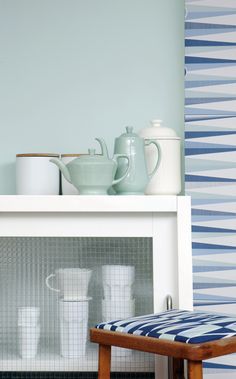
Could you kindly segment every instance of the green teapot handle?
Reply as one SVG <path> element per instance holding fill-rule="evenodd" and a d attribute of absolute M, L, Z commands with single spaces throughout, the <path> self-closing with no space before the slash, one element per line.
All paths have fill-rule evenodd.
<path fill-rule="evenodd" d="M 114 180 L 113 179 L 112 185 L 114 185 L 120 182 L 127 176 L 130 166 L 130 160 L 128 156 L 124 154 L 115 154 L 113 157 L 113 159 L 117 164 L 117 160 L 120 158 L 124 158 L 128 160 L 128 166 L 123 176 L 118 179 Z"/>
<path fill-rule="evenodd" d="M 160 164 L 161 160 L 161 149 L 159 144 L 154 140 L 145 140 L 145 146 L 147 146 L 151 144 L 154 144 L 156 146 L 158 153 L 158 158 L 155 166 L 153 170 L 149 175 L 148 173 L 149 178 L 151 179 L 152 177 L 156 172 Z"/>

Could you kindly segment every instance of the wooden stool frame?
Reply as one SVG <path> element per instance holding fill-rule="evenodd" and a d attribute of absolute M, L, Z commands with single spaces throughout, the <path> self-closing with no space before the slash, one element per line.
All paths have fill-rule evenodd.
<path fill-rule="evenodd" d="M 167 356 L 173 358 L 173 379 L 177 379 L 184 378 L 183 367 L 183 361 L 187 359 L 188 375 L 188 379 L 203 379 L 202 361 L 208 359 L 229 354 L 236 352 L 236 337 L 231 337 L 209 342 L 194 344 L 189 344 L 150 337 L 140 336 L 124 333 L 108 331 L 107 330 L 92 328 L 90 331 L 90 339 L 91 341 L 99 344 L 99 356 L 98 379 L 110 379 L 111 359 L 111 346 L 115 346 Z"/>

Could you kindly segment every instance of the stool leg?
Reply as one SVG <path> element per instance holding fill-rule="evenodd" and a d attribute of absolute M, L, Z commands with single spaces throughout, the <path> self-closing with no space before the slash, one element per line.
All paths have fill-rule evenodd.
<path fill-rule="evenodd" d="M 202 379 L 203 377 L 202 365 L 202 361 L 190 361 L 189 359 L 188 364 L 188 379 Z"/>
<path fill-rule="evenodd" d="M 184 379 L 184 360 L 182 359 L 173 358 L 172 369 L 173 374 L 172 375 L 173 379 Z"/>
<path fill-rule="evenodd" d="M 101 345 L 100 343 L 99 348 L 99 358 L 98 375 L 98 379 L 110 379 L 110 375 L 111 359 L 111 346 L 107 345 Z"/>

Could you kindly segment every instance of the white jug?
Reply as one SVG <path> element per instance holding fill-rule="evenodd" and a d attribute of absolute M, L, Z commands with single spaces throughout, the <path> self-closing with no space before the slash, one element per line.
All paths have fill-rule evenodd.
<path fill-rule="evenodd" d="M 92 270 L 84 268 L 67 268 L 63 269 L 61 268 L 57 270 L 56 269 L 55 273 L 49 275 L 46 279 L 46 284 L 49 289 L 56 292 L 60 293 L 61 298 L 67 301 L 75 301 L 88 300 L 87 294 L 90 278 L 91 278 Z M 54 276 L 57 280 L 58 288 L 55 288 L 50 285 L 50 281 Z"/>
<path fill-rule="evenodd" d="M 151 179 L 146 188 L 145 194 L 150 195 L 178 195 L 181 191 L 181 142 L 179 137 L 178 137 L 173 129 L 165 127 L 161 125 L 162 121 L 160 120 L 153 120 L 150 127 L 146 127 L 139 132 L 139 135 L 146 140 L 156 140 L 160 147 L 162 158 L 158 170 Z M 148 170 L 152 171 L 156 164 L 156 149 L 151 145 L 145 147 L 145 151 Z"/>

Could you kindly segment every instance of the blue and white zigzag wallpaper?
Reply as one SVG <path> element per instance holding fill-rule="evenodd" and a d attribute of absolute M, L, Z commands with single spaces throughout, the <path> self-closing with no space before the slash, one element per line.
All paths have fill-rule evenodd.
<path fill-rule="evenodd" d="M 195 309 L 217 311 L 236 314 L 236 0 L 186 0 L 185 45 L 185 116 L 186 120 L 185 133 L 185 154 L 186 194 L 192 196 L 192 228 L 193 250 L 194 294 Z M 205 363 L 204 378 L 225 379 L 236 378 L 236 355 L 230 355 L 225 357 L 212 360 Z"/>

